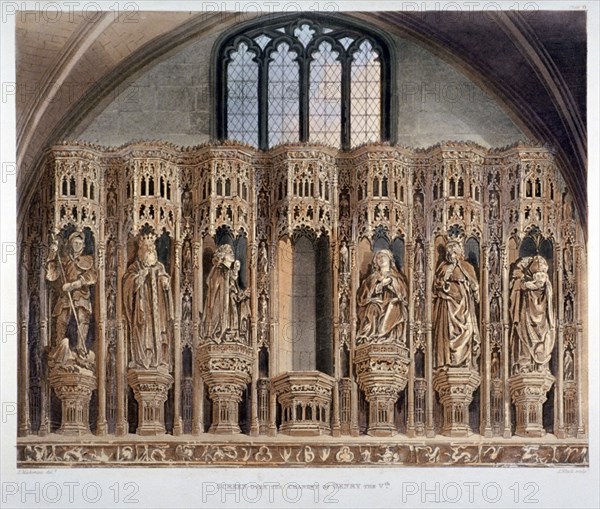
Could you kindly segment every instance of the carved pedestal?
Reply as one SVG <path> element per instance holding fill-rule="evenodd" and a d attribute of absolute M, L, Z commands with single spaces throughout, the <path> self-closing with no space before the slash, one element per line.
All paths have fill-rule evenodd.
<path fill-rule="evenodd" d="M 471 435 L 472 431 L 469 425 L 469 406 L 472 401 L 474 392 L 480 384 L 480 377 L 476 371 L 465 368 L 442 367 L 435 372 L 433 383 L 434 389 L 438 392 L 441 403 L 443 407 L 443 421 L 442 434 L 453 437 L 462 437 Z"/>
<path fill-rule="evenodd" d="M 281 405 L 282 421 L 279 431 L 285 434 L 299 436 L 306 436 L 327 434 L 331 433 L 330 416 L 332 389 L 336 383 L 334 378 L 318 371 L 307 371 L 305 372 L 288 372 L 273 379 L 273 386 Z"/>
<path fill-rule="evenodd" d="M 138 404 L 138 421 L 137 434 L 147 436 L 165 434 L 164 405 L 167 399 L 169 389 L 173 383 L 173 378 L 166 369 L 128 369 L 128 383 L 132 387 L 135 398 Z"/>
<path fill-rule="evenodd" d="M 357 347 L 355 357 L 356 374 L 360 388 L 362 389 L 369 404 L 369 421 L 367 433 L 372 436 L 394 436 L 397 432 L 394 419 L 394 409 L 399 393 L 406 387 L 409 361 L 408 349 L 399 344 L 376 344 L 364 343 Z"/>
<path fill-rule="evenodd" d="M 208 432 L 218 434 L 234 434 L 242 432 L 239 426 L 239 405 L 244 390 L 251 380 L 251 371 L 253 364 L 253 352 L 251 348 L 241 343 L 224 343 L 220 344 L 206 343 L 199 347 L 197 360 L 200 372 L 208 388 L 208 393 L 213 406 L 212 423 Z"/>
<path fill-rule="evenodd" d="M 555 380 L 553 376 L 547 371 L 543 372 L 522 373 L 512 376 L 509 380 L 509 387 L 512 400 L 516 408 L 516 425 L 515 434 L 524 437 L 541 437 L 545 435 L 545 431 L 543 425 L 543 416 L 542 407 L 547 398 L 547 394 Z"/>
<path fill-rule="evenodd" d="M 65 368 L 63 367 L 56 367 L 50 370 L 50 383 L 62 404 L 62 420 L 58 433 L 66 435 L 82 435 L 90 433 L 89 422 L 89 408 L 92 391 L 96 388 L 96 378 L 93 372 L 87 369 L 76 367 Z"/>

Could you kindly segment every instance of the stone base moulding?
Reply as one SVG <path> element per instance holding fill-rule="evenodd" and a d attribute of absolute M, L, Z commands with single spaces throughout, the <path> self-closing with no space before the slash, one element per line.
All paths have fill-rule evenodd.
<path fill-rule="evenodd" d="M 473 432 L 470 427 L 469 422 L 469 406 L 472 401 L 474 391 L 479 387 L 481 379 L 476 371 L 466 368 L 442 367 L 437 370 L 434 376 L 433 383 L 434 389 L 438 392 L 441 403 L 443 407 L 443 421 L 442 434 L 453 437 L 462 437 L 471 435 Z"/>
<path fill-rule="evenodd" d="M 355 361 L 356 371 L 359 385 L 369 403 L 369 417 L 367 433 L 372 436 L 383 437 L 393 436 L 398 432 L 394 419 L 394 408 L 400 392 L 405 388 L 408 377 L 408 366 L 409 362 L 408 349 L 399 344 L 381 344 L 365 343 L 357 347 Z"/>
<path fill-rule="evenodd" d="M 166 401 L 169 389 L 173 383 L 173 378 L 166 370 L 156 369 L 129 369 L 128 374 L 128 381 L 134 392 L 135 399 L 138 403 L 138 422 L 137 435 L 150 436 L 165 434 L 164 405 Z"/>
<path fill-rule="evenodd" d="M 541 372 L 523 373 L 512 376 L 509 380 L 509 385 L 511 397 L 516 409 L 516 425 L 515 434 L 524 437 L 541 437 L 546 434 L 543 424 L 543 405 L 547 398 L 547 394 L 556 379 L 547 371 Z"/>
<path fill-rule="evenodd" d="M 89 408 L 92 391 L 96 389 L 96 378 L 92 371 L 82 368 L 75 368 L 71 369 L 61 367 L 57 367 L 50 370 L 50 383 L 57 396 L 61 401 L 62 405 L 62 420 L 58 433 L 65 435 L 86 435 L 90 433 L 89 420 Z"/>
<path fill-rule="evenodd" d="M 237 343 L 205 343 L 198 348 L 197 359 L 200 373 L 208 387 L 208 394 L 212 402 L 212 423 L 209 429 L 209 433 L 220 434 L 241 434 L 239 423 L 239 404 L 242 399 L 243 392 L 251 380 L 251 372 L 254 356 L 251 348 L 243 344 Z"/>
<path fill-rule="evenodd" d="M 308 371 L 306 372 L 288 372 L 273 379 L 273 387 L 277 395 L 278 400 L 281 405 L 282 421 L 279 431 L 283 434 L 298 436 L 306 436 L 328 434 L 332 433 L 330 423 L 332 391 L 335 384 L 335 378 L 318 371 Z"/>

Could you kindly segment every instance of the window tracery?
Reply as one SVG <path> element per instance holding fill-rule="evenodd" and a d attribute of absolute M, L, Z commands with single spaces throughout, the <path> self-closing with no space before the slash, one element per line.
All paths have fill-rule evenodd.
<path fill-rule="evenodd" d="M 308 142 L 346 148 L 354 147 L 367 143 L 391 140 L 391 88 L 393 81 L 390 49 L 384 37 L 366 28 L 306 18 L 292 21 L 275 21 L 265 26 L 251 27 L 231 36 L 221 44 L 218 52 L 217 88 L 221 98 L 218 102 L 218 138 L 234 139 L 263 149 L 286 143 Z"/>

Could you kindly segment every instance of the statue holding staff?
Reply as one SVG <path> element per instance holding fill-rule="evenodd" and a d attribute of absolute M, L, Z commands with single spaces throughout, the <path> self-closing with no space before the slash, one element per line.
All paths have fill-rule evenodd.
<path fill-rule="evenodd" d="M 54 306 L 52 315 L 55 319 L 55 331 L 53 348 L 50 354 L 50 360 L 59 365 L 71 363 L 78 361 L 86 365 L 93 363 L 94 354 L 87 349 L 86 342 L 92 310 L 90 288 L 97 281 L 97 274 L 95 269 L 93 256 L 83 254 L 85 239 L 83 232 L 76 231 L 68 237 L 68 252 L 65 256 L 58 254 L 59 248 L 58 242 L 55 238 L 50 246 L 48 260 L 46 266 L 46 280 L 56 283 L 58 297 Z M 69 339 L 66 335 L 68 324 L 72 316 L 75 320 L 76 328 L 76 344 L 74 355 L 69 344 Z"/>

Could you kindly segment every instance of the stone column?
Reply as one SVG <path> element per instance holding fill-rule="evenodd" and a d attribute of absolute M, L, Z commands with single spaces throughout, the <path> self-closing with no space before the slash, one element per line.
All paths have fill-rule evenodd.
<path fill-rule="evenodd" d="M 425 298 L 426 308 L 425 312 L 427 349 L 425 357 L 425 369 L 427 393 L 426 406 L 426 436 L 430 438 L 435 436 L 435 432 L 433 416 L 434 395 L 433 390 L 433 354 L 432 319 L 433 294 L 432 296 L 433 275 L 434 247 L 433 241 L 423 246 L 426 253 L 425 282 Z"/>
<path fill-rule="evenodd" d="M 98 279 L 96 285 L 97 292 L 96 297 L 98 304 L 98 314 L 96 344 L 96 374 L 98 382 L 97 402 L 98 408 L 96 431 L 96 435 L 103 436 L 107 434 L 106 406 L 106 301 L 105 280 L 106 276 L 105 263 L 105 252 L 104 221 L 101 219 L 99 231 L 98 248 Z"/>
<path fill-rule="evenodd" d="M 268 436 L 273 437 L 277 435 L 276 418 L 277 400 L 277 396 L 275 392 L 272 384 L 271 383 L 269 394 L 269 415 Z"/>
<path fill-rule="evenodd" d="M 481 367 L 483 376 L 481 396 L 482 395 L 480 418 L 481 419 L 480 430 L 481 435 L 490 439 L 493 435 L 491 423 L 491 356 L 490 333 L 489 285 L 489 279 L 488 274 L 489 266 L 488 262 L 489 256 L 489 252 L 488 245 L 484 245 L 482 250 L 481 291 L 481 319 L 483 336 L 482 341 L 482 356 Z"/>
<path fill-rule="evenodd" d="M 255 234 L 255 227 L 250 228 L 250 240 L 249 245 L 253 247 L 250 253 L 250 282 L 251 298 L 250 302 L 251 310 L 250 325 L 249 323 L 251 345 L 254 355 L 253 367 L 251 373 L 251 389 L 250 400 L 251 404 L 250 415 L 250 436 L 258 436 L 260 432 L 258 413 L 258 400 L 259 396 L 258 391 L 259 357 L 257 326 L 258 309 L 257 280 L 257 251 L 258 247 Z M 256 205 L 252 207 L 251 219 L 251 223 L 256 223 Z"/>
<path fill-rule="evenodd" d="M 370 436 L 387 437 L 397 434 L 394 418 L 394 408 L 400 392 L 406 387 L 409 359 L 409 353 L 407 348 L 398 344 L 372 344 L 364 343 L 356 348 L 355 366 L 359 385 L 364 392 L 369 405 L 369 424 L 367 432 Z"/>
<path fill-rule="evenodd" d="M 125 265 L 127 261 L 127 249 L 126 234 L 123 228 L 122 218 L 119 227 L 119 237 L 117 245 L 117 253 L 118 257 L 117 274 L 116 303 L 117 316 L 121 315 L 121 318 L 117 318 L 116 372 L 116 391 L 117 395 L 116 422 L 115 431 L 117 436 L 121 436 L 128 433 L 128 426 L 126 410 L 127 406 L 127 398 L 128 386 L 126 382 L 126 360 L 127 356 L 126 335 L 126 325 L 124 315 L 122 288 L 122 279 L 126 269 Z"/>
<path fill-rule="evenodd" d="M 197 361 L 201 373 L 208 388 L 208 393 L 213 405 L 212 424 L 208 432 L 218 434 L 233 434 L 240 433 L 238 406 L 244 390 L 251 380 L 251 373 L 254 363 L 253 350 L 249 347 L 239 343 L 223 343 L 219 344 L 205 343 L 198 350 Z"/>
<path fill-rule="evenodd" d="M 274 375 L 278 373 L 278 356 L 274 350 L 280 339 L 278 333 L 279 327 L 278 298 L 278 276 L 277 239 L 273 238 L 271 243 L 269 255 L 269 266 L 271 270 L 269 304 L 269 339 L 270 343 L 269 354 L 269 376 L 271 380 Z M 272 384 L 270 385 L 270 410 L 268 432 L 268 436 L 272 437 L 277 435 L 276 415 L 277 407 L 277 396 Z M 272 225 L 272 231 L 276 231 Z"/>
<path fill-rule="evenodd" d="M 502 292 L 503 314 L 503 347 L 502 351 L 504 379 L 504 423 L 503 438 L 509 438 L 512 436 L 511 425 L 511 405 L 508 379 L 511 373 L 509 344 L 510 336 L 509 293 L 509 271 L 508 248 L 507 245 L 502 248 Z"/>
<path fill-rule="evenodd" d="M 341 436 L 340 412 L 339 395 L 339 386 L 338 382 L 341 378 L 340 361 L 340 342 L 339 338 L 340 330 L 339 324 L 340 320 L 339 311 L 339 298 L 333 298 L 333 355 L 335 384 L 333 390 L 331 429 L 334 437 Z M 331 243 L 333 254 L 331 258 L 332 282 L 332 289 L 334 297 L 339 295 L 339 247 L 337 231 L 337 220 L 332 232 L 332 243 Z M 334 200 L 334 210 L 337 210 L 336 205 L 337 200 Z M 337 218 L 337 213 L 334 213 L 334 217 Z"/>
<path fill-rule="evenodd" d="M 354 366 L 357 322 L 356 309 L 356 296 L 359 283 L 359 273 L 357 265 L 358 240 L 350 249 L 349 255 L 350 269 L 350 331 L 349 360 L 350 366 Z M 351 421 L 350 432 L 351 436 L 359 436 L 360 432 L 358 423 L 359 417 L 359 388 L 354 375 L 354 370 L 350 369 L 349 375 L 351 382 Z M 352 236 L 353 242 L 356 238 L 356 224 L 354 219 L 352 230 Z"/>
<path fill-rule="evenodd" d="M 414 336 L 414 327 L 412 326 L 414 318 L 414 284 L 413 277 L 414 245 L 412 241 L 407 243 L 406 248 L 407 269 L 408 291 L 408 303 L 409 323 L 411 326 L 407 328 L 407 342 L 409 350 L 408 382 L 407 395 L 408 412 L 407 413 L 407 436 L 412 438 L 416 436 L 415 423 L 415 363 Z M 409 227 L 409 232 L 413 229 Z M 409 201 L 411 199 L 409 194 Z"/>
<path fill-rule="evenodd" d="M 39 275 L 40 321 L 40 340 L 41 356 L 51 348 L 51 337 L 52 331 L 49 304 L 48 288 L 46 282 L 45 272 L 42 262 Z M 39 436 L 45 436 L 50 433 L 50 412 L 51 390 L 49 384 L 49 370 L 46 362 L 42 362 L 40 377 L 41 393 L 40 410 L 41 408 Z M 42 248 L 39 255 L 42 261 L 47 259 L 48 239 L 46 229 L 42 228 Z M 43 213 L 48 213 L 45 208 Z M 46 224 L 43 219 L 42 224 Z"/>
<path fill-rule="evenodd" d="M 183 425 L 181 415 L 181 365 L 182 361 L 181 342 L 181 298 L 180 275 L 181 269 L 182 243 L 180 228 L 180 219 L 178 218 L 175 229 L 175 240 L 174 267 L 172 282 L 172 287 L 174 307 L 174 330 L 173 343 L 174 359 L 173 366 L 174 388 L 173 395 L 174 399 L 173 404 L 174 415 L 173 426 L 173 434 L 177 436 L 183 434 Z"/>
<path fill-rule="evenodd" d="M 262 378 L 257 380 L 257 394 L 259 402 L 259 408 L 260 408 L 258 417 L 259 425 L 259 434 L 263 435 L 267 433 L 268 429 L 269 421 L 268 417 L 269 415 L 269 379 Z"/>
<path fill-rule="evenodd" d="M 28 336 L 29 306 L 28 270 L 29 272 L 28 253 L 30 248 L 29 243 L 22 242 L 21 245 L 21 260 L 23 260 L 20 270 L 19 293 L 19 310 L 18 308 L 20 326 L 19 337 L 19 371 L 18 375 L 19 395 L 18 436 L 25 436 L 29 434 L 30 430 L 29 403 L 29 359 Z"/>
<path fill-rule="evenodd" d="M 192 302 L 193 324 L 193 351 L 195 355 L 199 342 L 199 314 L 202 307 L 203 296 L 202 251 L 202 237 L 198 235 L 198 240 L 193 242 L 193 295 Z M 203 414 L 204 392 L 204 387 L 197 363 L 193 362 L 192 370 L 193 384 L 193 399 L 192 406 L 193 410 L 192 425 L 192 435 L 198 435 L 204 432 L 204 418 Z"/>
<path fill-rule="evenodd" d="M 555 396 L 556 400 L 556 409 L 554 421 L 554 433 L 559 438 L 566 438 L 566 433 L 564 419 L 564 337 L 563 339 L 564 329 L 563 282 L 563 259 L 562 252 L 558 244 L 554 250 L 554 254 L 556 277 L 556 298 L 555 302 L 557 338 L 557 371 Z"/>
<path fill-rule="evenodd" d="M 585 396 L 583 385 L 583 374 L 585 367 L 582 350 L 584 347 L 583 325 L 582 318 L 587 310 L 586 292 L 587 288 L 587 272 L 586 274 L 587 260 L 585 251 L 582 244 L 578 243 L 574 246 L 575 268 L 575 276 L 578 283 L 578 290 L 576 302 L 574 304 L 575 309 L 574 315 L 577 323 L 576 354 L 575 362 L 577 390 L 577 438 L 586 438 L 585 419 L 583 411 L 583 400 Z M 586 346 L 586 358 L 588 350 Z M 585 305 L 585 309 L 581 308 Z"/>

